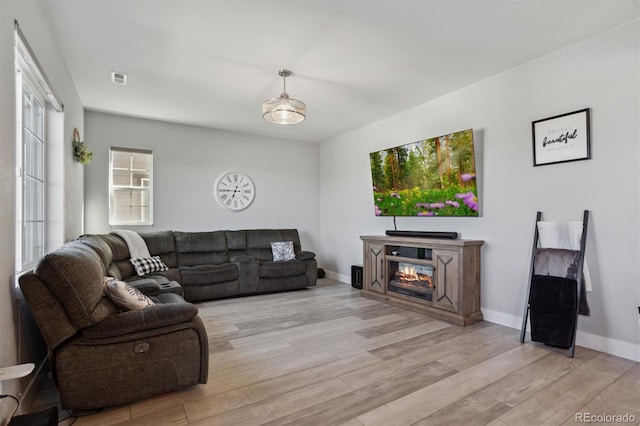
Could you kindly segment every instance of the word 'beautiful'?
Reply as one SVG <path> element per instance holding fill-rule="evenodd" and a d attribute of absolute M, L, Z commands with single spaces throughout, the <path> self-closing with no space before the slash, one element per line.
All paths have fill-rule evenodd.
<path fill-rule="evenodd" d="M 561 134 L 557 137 L 553 139 L 549 139 L 545 136 L 543 140 L 542 145 L 544 147 L 550 144 L 557 143 L 567 143 L 569 139 L 574 139 L 576 138 L 578 134 L 578 130 L 574 129 L 573 133 L 568 132 Z"/>

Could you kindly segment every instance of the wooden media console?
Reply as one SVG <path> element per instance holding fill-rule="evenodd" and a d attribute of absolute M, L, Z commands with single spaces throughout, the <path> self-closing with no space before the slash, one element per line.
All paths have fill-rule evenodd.
<path fill-rule="evenodd" d="M 484 242 L 480 240 L 439 239 L 387 236 L 361 236 L 363 243 L 363 254 L 364 276 L 361 295 L 367 297 L 410 309 L 419 311 L 459 325 L 466 325 L 482 320 L 482 314 L 480 308 L 480 249 Z"/>

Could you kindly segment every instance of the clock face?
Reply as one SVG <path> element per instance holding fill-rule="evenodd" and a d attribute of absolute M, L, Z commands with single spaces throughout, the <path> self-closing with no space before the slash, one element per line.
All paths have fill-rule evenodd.
<path fill-rule="evenodd" d="M 215 197 L 217 201 L 222 207 L 235 211 L 243 210 L 249 206 L 253 200 L 255 195 L 255 188 L 252 180 L 244 173 L 236 171 L 223 172 L 216 180 L 215 185 Z"/>

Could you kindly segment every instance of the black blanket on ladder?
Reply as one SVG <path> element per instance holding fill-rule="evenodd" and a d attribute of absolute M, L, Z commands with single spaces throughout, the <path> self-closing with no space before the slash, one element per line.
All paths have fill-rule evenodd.
<path fill-rule="evenodd" d="M 578 308 L 577 297 L 577 281 L 573 279 L 544 275 L 533 275 L 529 297 L 531 328 L 531 337 L 533 341 L 541 342 L 547 345 L 566 349 L 571 346 L 576 322 L 576 312 Z"/>

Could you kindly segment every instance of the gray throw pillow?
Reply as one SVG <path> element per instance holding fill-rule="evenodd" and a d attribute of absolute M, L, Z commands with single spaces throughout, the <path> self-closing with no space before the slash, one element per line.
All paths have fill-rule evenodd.
<path fill-rule="evenodd" d="M 286 261 L 295 260 L 295 253 L 293 243 L 292 241 L 287 241 L 283 242 L 271 242 L 272 253 L 274 262 Z"/>

